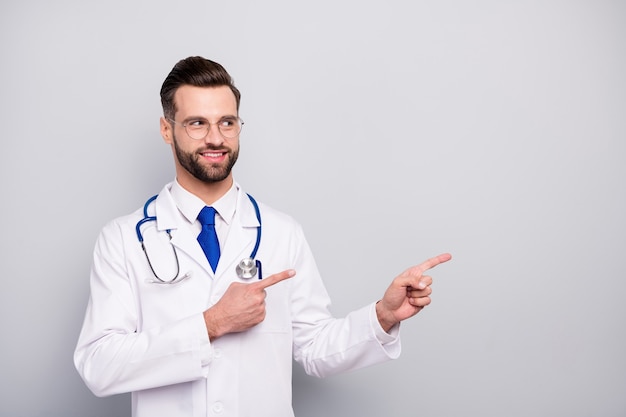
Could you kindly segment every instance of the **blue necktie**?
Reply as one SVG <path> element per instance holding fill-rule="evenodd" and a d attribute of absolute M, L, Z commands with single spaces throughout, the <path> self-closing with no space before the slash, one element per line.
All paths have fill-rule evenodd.
<path fill-rule="evenodd" d="M 214 272 L 215 272 L 220 256 L 220 250 L 219 243 L 215 229 L 215 216 L 216 212 L 214 208 L 212 207 L 205 206 L 198 215 L 198 219 L 202 225 L 202 229 L 197 239 L 205 254 Z"/>

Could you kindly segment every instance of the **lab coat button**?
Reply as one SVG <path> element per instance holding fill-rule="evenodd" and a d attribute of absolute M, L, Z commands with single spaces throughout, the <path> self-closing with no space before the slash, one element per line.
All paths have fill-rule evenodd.
<path fill-rule="evenodd" d="M 213 357 L 216 359 L 220 358 L 222 356 L 222 352 L 221 349 L 215 349 L 213 353 Z"/>
<path fill-rule="evenodd" d="M 217 402 L 213 404 L 212 410 L 216 413 L 221 413 L 224 409 L 224 407 L 222 403 L 221 402 Z"/>

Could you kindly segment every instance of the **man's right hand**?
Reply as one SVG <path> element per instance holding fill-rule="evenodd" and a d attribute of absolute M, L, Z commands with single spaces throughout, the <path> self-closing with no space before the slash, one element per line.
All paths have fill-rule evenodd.
<path fill-rule="evenodd" d="M 286 270 L 253 283 L 246 283 L 232 282 L 220 300 L 214 305 L 204 312 L 204 317 L 210 341 L 229 333 L 244 331 L 258 324 L 264 320 L 266 313 L 265 303 L 266 293 L 265 289 L 284 280 L 295 276 L 295 270 Z"/>

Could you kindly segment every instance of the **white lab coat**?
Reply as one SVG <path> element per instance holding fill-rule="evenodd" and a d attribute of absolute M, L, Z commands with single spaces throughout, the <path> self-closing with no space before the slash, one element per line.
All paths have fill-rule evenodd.
<path fill-rule="evenodd" d="M 154 278 L 137 238 L 134 225 L 143 217 L 142 210 L 113 221 L 104 227 L 96 243 L 91 276 L 91 294 L 74 358 L 76 367 L 89 388 L 99 397 L 132 391 L 132 414 L 136 417 L 203 417 L 210 416 L 249 417 L 291 417 L 292 355 L 310 375 L 324 376 L 381 362 L 399 356 L 399 337 L 385 334 L 376 321 L 374 303 L 354 312 L 343 319 L 333 319 L 328 310 L 330 301 L 301 228 L 292 218 L 265 205 L 259 203 L 263 223 L 261 244 L 256 258 L 262 261 L 264 277 L 291 267 L 297 271 L 296 276 L 268 288 L 266 301 L 267 315 L 263 322 L 245 332 L 229 334 L 209 343 L 202 312 L 218 301 L 232 282 L 238 280 L 234 269 L 241 259 L 250 255 L 255 243 L 258 223 L 254 208 L 239 186 L 236 212 L 215 275 L 211 269 L 188 221 L 181 215 L 172 198 L 167 184 L 151 207 L 158 219 L 143 228 L 152 263 L 159 274 L 169 279 L 174 274 L 175 260 L 165 229 L 171 229 L 172 243 L 177 249 L 181 274 L 192 271 L 191 277 L 177 284 L 162 285 L 146 282 Z"/>

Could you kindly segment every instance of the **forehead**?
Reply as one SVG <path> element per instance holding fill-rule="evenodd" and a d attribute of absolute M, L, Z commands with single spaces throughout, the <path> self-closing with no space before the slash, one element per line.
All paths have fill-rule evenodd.
<path fill-rule="evenodd" d="M 183 117 L 196 116 L 202 116 L 207 118 L 214 117 L 220 117 L 226 115 L 237 115 L 236 99 L 234 94 L 228 86 L 206 87 L 199 87 L 188 85 L 183 85 L 177 89 L 174 98 L 177 114 Z"/>

